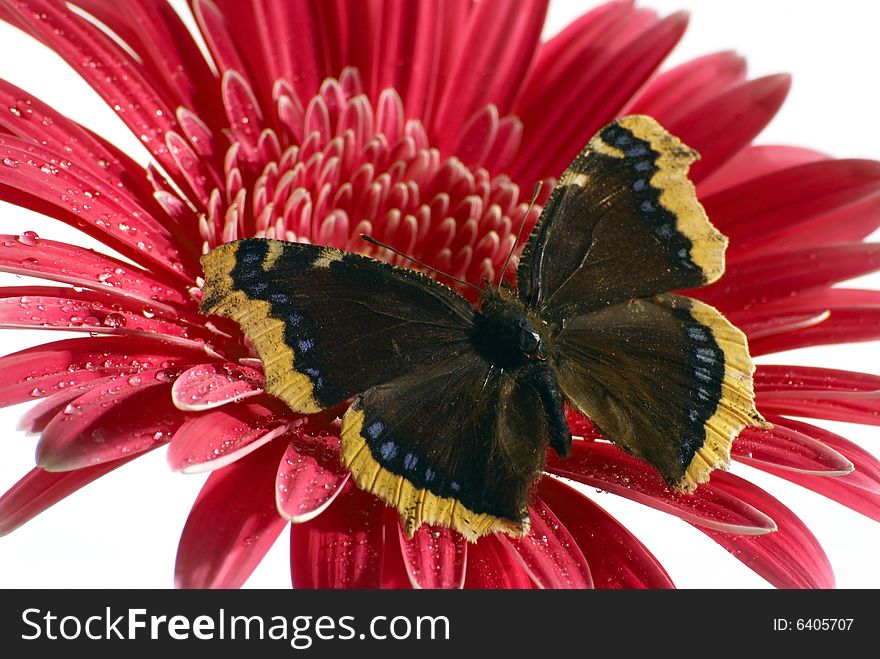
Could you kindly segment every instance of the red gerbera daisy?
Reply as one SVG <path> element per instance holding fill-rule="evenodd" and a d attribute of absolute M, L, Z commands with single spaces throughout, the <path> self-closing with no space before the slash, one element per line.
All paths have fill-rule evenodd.
<path fill-rule="evenodd" d="M 746 80 L 743 59 L 729 52 L 702 57 L 658 75 L 655 71 L 686 29 L 684 15 L 662 17 L 624 1 L 601 5 L 543 43 L 540 39 L 547 2 L 500 0 L 423 3 L 194 0 L 189 4 L 209 53 L 203 54 L 171 4 L 133 0 L 2 0 L 0 16 L 58 52 L 98 93 L 148 150 L 152 160 L 143 167 L 107 141 L 10 83 L 0 84 L 0 198 L 65 223 L 105 246 L 104 254 L 30 232 L 0 237 L 0 270 L 47 280 L 48 285 L 14 284 L 0 291 L 0 325 L 18 329 L 54 329 L 79 334 L 0 358 L 0 404 L 40 400 L 26 412 L 20 427 L 39 435 L 36 467 L 0 498 L 0 531 L 9 532 L 74 491 L 160 446 L 174 470 L 210 473 L 186 521 L 177 555 L 176 584 L 193 587 L 241 586 L 286 527 L 290 525 L 293 586 L 344 587 L 667 587 L 673 584 L 655 556 L 610 514 L 558 475 L 670 513 L 692 524 L 772 584 L 785 587 L 833 586 L 830 563 L 807 525 L 767 492 L 733 473 L 717 472 L 691 496 L 669 490 L 650 467 L 597 437 L 586 420 L 570 418 L 578 441 L 569 460 L 550 459 L 531 508 L 531 533 L 520 541 L 498 534 L 469 544 L 449 529 L 423 528 L 407 541 L 396 513 L 353 485 L 338 460 L 338 425 L 331 415 L 298 416 L 263 392 L 261 364 L 234 325 L 217 327 L 198 314 L 201 252 L 221 243 L 247 236 L 270 236 L 364 251 L 357 235 L 363 231 L 439 269 L 474 282 L 495 277 L 512 245 L 534 181 L 558 175 L 595 130 L 625 111 L 651 114 L 703 155 L 690 172 L 712 222 L 730 238 L 727 273 L 717 284 L 689 293 L 719 308 L 748 335 L 754 355 L 825 343 L 878 338 L 877 292 L 831 286 L 878 268 L 880 247 L 862 241 L 880 225 L 880 162 L 832 159 L 808 150 L 750 144 L 779 108 L 790 86 L 786 75 Z M 775 427 L 745 430 L 734 444 L 735 459 L 818 492 L 874 519 L 880 519 L 880 462 L 855 444 L 798 416 L 877 425 L 880 376 L 824 368 L 761 365 L 755 377 L 759 408 Z"/>

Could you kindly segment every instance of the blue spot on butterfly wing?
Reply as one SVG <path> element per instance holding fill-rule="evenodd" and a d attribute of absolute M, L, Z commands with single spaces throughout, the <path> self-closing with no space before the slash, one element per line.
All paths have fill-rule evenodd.
<path fill-rule="evenodd" d="M 418 463 L 418 456 L 412 453 L 407 453 L 404 458 L 403 463 L 403 467 L 408 470 L 414 470 Z"/>
<path fill-rule="evenodd" d="M 393 460 L 396 455 L 398 451 L 398 447 L 396 443 L 392 441 L 386 441 L 379 447 L 379 451 L 382 458 L 384 460 L 387 462 Z"/>
<path fill-rule="evenodd" d="M 625 156 L 631 158 L 635 158 L 643 156 L 648 154 L 648 148 L 643 144 L 638 144 L 630 149 L 629 149 L 624 152 Z"/>
<path fill-rule="evenodd" d="M 260 252 L 254 252 L 246 251 L 241 255 L 240 255 L 239 259 L 243 264 L 251 266 L 262 262 L 264 257 Z"/>
<path fill-rule="evenodd" d="M 367 429 L 367 433 L 371 439 L 375 439 L 382 433 L 385 428 L 385 424 L 380 421 L 374 421 Z"/>
<path fill-rule="evenodd" d="M 299 341 L 298 340 L 298 345 L 300 352 L 304 353 L 310 351 L 314 346 L 314 339 L 304 339 Z"/>
<path fill-rule="evenodd" d="M 454 481 L 453 480 L 450 484 L 450 489 L 457 492 L 460 491 L 461 486 L 458 482 Z"/>
<path fill-rule="evenodd" d="M 704 341 L 708 340 L 708 336 L 706 331 L 703 327 L 695 326 L 691 325 L 686 328 L 686 334 L 692 339 L 696 341 Z"/>
<path fill-rule="evenodd" d="M 650 160 L 642 160 L 644 161 L 639 161 L 635 163 L 634 168 L 636 171 L 643 172 L 649 171 L 652 167 L 652 164 Z"/>
<path fill-rule="evenodd" d="M 266 281 L 260 281 L 255 283 L 249 287 L 249 293 L 253 295 L 260 295 L 265 292 L 269 285 Z"/>
<path fill-rule="evenodd" d="M 632 189 L 636 192 L 640 192 L 646 189 L 647 185 L 646 179 L 641 178 L 634 181 L 632 185 Z"/>
<path fill-rule="evenodd" d="M 695 350 L 695 355 L 698 360 L 707 364 L 713 364 L 717 361 L 718 357 L 715 350 L 708 348 L 704 347 L 700 347 Z"/>

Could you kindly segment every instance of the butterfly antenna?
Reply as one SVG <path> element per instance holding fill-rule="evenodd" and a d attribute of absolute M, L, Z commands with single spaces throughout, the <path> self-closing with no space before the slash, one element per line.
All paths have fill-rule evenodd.
<path fill-rule="evenodd" d="M 502 283 L 508 266 L 511 260 L 513 254 L 521 240 L 526 221 L 531 211 L 534 206 L 543 186 L 543 181 L 538 181 L 534 189 L 530 203 L 520 223 L 516 238 L 508 254 L 500 273 L 498 281 L 499 287 Z"/>
<path fill-rule="evenodd" d="M 419 260 L 407 255 L 393 247 L 377 240 L 367 234 L 361 233 L 360 236 L 363 240 L 371 244 L 388 250 L 395 254 L 412 262 L 426 269 L 437 273 L 466 286 L 473 288 L 481 293 L 484 291 L 481 288 L 467 281 L 452 276 Z"/>

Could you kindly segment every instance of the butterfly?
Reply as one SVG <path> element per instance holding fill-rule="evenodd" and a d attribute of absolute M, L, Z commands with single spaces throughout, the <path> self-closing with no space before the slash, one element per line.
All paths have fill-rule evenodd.
<path fill-rule="evenodd" d="M 471 540 L 498 531 L 522 537 L 529 529 L 528 503 L 532 488 L 542 472 L 548 447 L 564 458 L 573 444 L 565 404 L 585 415 L 613 443 L 653 465 L 670 486 L 689 492 L 729 461 L 731 442 L 745 426 L 766 424 L 754 406 L 753 371 L 745 336 L 710 305 L 670 292 L 715 282 L 723 272 L 727 239 L 711 225 L 686 173 L 698 155 L 648 116 L 622 116 L 599 131 L 559 178 L 524 248 L 516 272 L 516 285 L 484 283 L 477 306 L 426 274 L 328 247 L 256 238 L 221 245 L 201 258 L 205 274 L 201 312 L 227 317 L 238 323 L 264 363 L 265 389 L 299 414 L 317 413 L 353 399 L 341 420 L 341 457 L 357 485 L 397 509 L 410 536 L 423 522 L 451 527 Z"/>

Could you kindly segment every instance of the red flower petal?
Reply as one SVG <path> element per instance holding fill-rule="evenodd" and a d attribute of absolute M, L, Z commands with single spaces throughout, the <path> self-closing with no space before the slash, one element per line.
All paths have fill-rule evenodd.
<path fill-rule="evenodd" d="M 513 552 L 536 585 L 542 588 L 593 588 L 593 583 L 589 566 L 573 536 L 540 498 L 536 496 L 529 508 L 531 523 L 530 531 L 522 538 L 516 539 L 502 535 L 498 536 Z"/>
<path fill-rule="evenodd" d="M 88 82 L 110 107 L 116 109 L 118 115 L 158 161 L 169 171 L 173 171 L 173 165 L 164 146 L 164 133 L 174 129 L 173 111 L 142 76 L 135 60 L 124 50 L 94 26 L 62 5 L 45 0 L 29 0 L 8 6 L 18 23 L 31 34 L 45 43 L 61 56 Z"/>
<path fill-rule="evenodd" d="M 384 543 L 383 506 L 380 500 L 349 483 L 334 503 L 314 519 L 291 527 L 291 574 L 295 588 L 378 588 L 381 583 L 382 556 Z"/>
<path fill-rule="evenodd" d="M 773 416 L 769 417 L 774 423 L 788 425 L 794 430 L 813 437 L 834 448 L 851 460 L 855 466 L 855 470 L 845 476 L 828 478 L 795 472 L 765 468 L 768 472 L 796 483 L 842 504 L 872 519 L 880 521 L 880 461 L 862 448 L 831 432 L 799 421 Z"/>
<path fill-rule="evenodd" d="M 48 472 L 38 467 L 32 470 L 0 497 L 0 535 L 6 535 L 82 487 L 103 476 L 130 461 L 132 457 L 107 463 L 66 472 Z"/>
<path fill-rule="evenodd" d="M 121 337 L 92 337 L 64 340 L 32 347 L 0 358 L 0 407 L 52 395 L 90 381 L 113 375 L 124 374 L 132 375 L 146 369 L 170 368 L 197 358 L 192 353 L 158 342 L 142 342 L 136 351 L 131 351 L 131 342 Z"/>
<path fill-rule="evenodd" d="M 880 377 L 867 374 L 827 369 L 791 366 L 768 366 L 759 367 L 755 383 L 759 407 L 765 412 L 823 418 L 833 420 L 880 425 Z"/>
<path fill-rule="evenodd" d="M 834 576 L 827 557 L 816 539 L 803 522 L 780 502 L 758 487 L 729 473 L 715 471 L 711 481 L 720 490 L 739 499 L 756 504 L 776 522 L 778 529 L 775 533 L 755 536 L 738 535 L 716 531 L 703 527 L 697 527 L 726 549 L 736 558 L 778 588 L 833 588 Z"/>
<path fill-rule="evenodd" d="M 189 279 L 183 272 L 189 266 L 195 272 L 195 248 L 184 237 L 174 235 L 135 200 L 119 192 L 117 188 L 65 156 L 12 136 L 0 134 L 0 183 L 41 198 L 63 210 L 65 214 L 55 216 L 79 228 L 87 228 L 89 234 L 138 263 L 147 264 L 161 272 Z"/>
<path fill-rule="evenodd" d="M 488 535 L 480 538 L 477 543 L 471 545 L 468 550 L 468 562 L 464 587 L 468 589 L 529 589 L 533 587 L 531 579 L 514 555 L 502 542 L 498 535 Z"/>
<path fill-rule="evenodd" d="M 178 549 L 175 570 L 175 585 L 180 588 L 237 588 L 243 584 L 271 547 L 288 522 L 277 514 L 274 498 L 273 487 L 278 462 L 286 443 L 276 442 L 212 473 L 203 486 L 191 510 L 182 534 Z"/>
<path fill-rule="evenodd" d="M 750 350 L 753 355 L 758 355 L 815 345 L 821 345 L 876 340 L 880 335 L 880 307 L 864 307 L 836 306 L 833 297 L 839 289 L 829 289 L 824 295 L 831 304 L 820 306 L 813 306 L 811 302 L 807 305 L 807 293 L 794 303 L 817 309 L 826 308 L 827 316 L 817 323 L 808 325 L 801 329 L 764 337 L 755 337 L 746 327 L 740 326 L 748 336 L 750 344 Z M 777 313 L 797 313 L 797 308 L 792 309 L 792 305 L 779 305 Z M 738 324 L 735 314 L 728 317 L 734 324 Z M 817 302 L 821 302 L 822 298 L 818 296 L 810 296 Z"/>
<path fill-rule="evenodd" d="M 401 550 L 408 575 L 413 587 L 429 589 L 460 589 L 464 587 L 467 558 L 468 543 L 459 533 L 448 528 L 423 525 L 415 532 L 412 539 L 408 539 L 401 526 L 397 524 L 397 531 Z"/>
<path fill-rule="evenodd" d="M 782 426 L 775 426 L 771 428 L 746 427 L 740 434 L 732 446 L 732 454 L 737 460 L 760 468 L 771 467 L 803 473 L 833 477 L 848 474 L 854 469 L 853 464 L 842 455 L 830 447 L 803 434 Z"/>
<path fill-rule="evenodd" d="M 698 291 L 686 292 L 724 311 L 748 307 L 787 298 L 797 293 L 814 288 L 826 287 L 838 282 L 880 269 L 880 244 L 857 243 L 763 255 L 745 260 L 738 260 L 728 266 L 721 280 Z"/>
<path fill-rule="evenodd" d="M 92 289 L 141 302 L 148 305 L 166 307 L 170 304 L 187 305 L 191 303 L 191 299 L 149 273 L 118 260 L 91 250 L 49 240 L 32 238 L 28 236 L 0 235 L 0 271 L 21 275 L 33 276 Z"/>
<path fill-rule="evenodd" d="M 627 110 L 627 114 L 645 114 L 655 117 L 665 123 L 676 120 L 697 106 L 719 95 L 745 79 L 746 65 L 745 59 L 733 52 L 729 51 L 704 56 L 691 60 L 660 75 L 650 82 Z"/>
<path fill-rule="evenodd" d="M 312 519 L 322 513 L 342 491 L 350 476 L 350 472 L 339 461 L 339 439 L 325 430 L 311 430 L 308 424 L 303 424 L 289 431 L 290 441 L 284 456 L 280 463 L 276 479 L 276 501 L 280 514 L 294 523 L 301 523 Z"/>
<path fill-rule="evenodd" d="M 754 382 L 756 391 L 771 394 L 779 394 L 787 392 L 797 395 L 802 390 L 811 392 L 872 393 L 880 393 L 880 376 L 872 374 L 841 370 L 806 366 L 778 365 L 761 364 L 755 373 Z"/>
<path fill-rule="evenodd" d="M 701 158 L 689 169 L 689 178 L 697 183 L 749 144 L 777 112 L 789 91 L 791 80 L 789 75 L 774 75 L 746 82 L 709 100 L 679 119 L 664 122 L 667 129 L 701 154 Z M 714 222 L 716 216 L 709 213 Z"/>
<path fill-rule="evenodd" d="M 212 409 L 258 395 L 263 392 L 262 386 L 263 376 L 261 372 L 251 368 L 227 362 L 223 364 L 202 364 L 192 367 L 180 374 L 172 388 L 172 397 L 176 408 L 187 411 L 203 411 Z"/>
<path fill-rule="evenodd" d="M 703 484 L 692 494 L 685 494 L 668 488 L 655 470 L 645 462 L 627 454 L 613 445 L 602 442 L 575 441 L 572 445 L 572 456 L 564 460 L 548 454 L 547 471 L 595 487 L 600 488 L 679 517 L 694 524 L 731 533 L 765 534 L 776 529 L 772 519 L 748 503 L 714 486 L 714 480 Z"/>
<path fill-rule="evenodd" d="M 152 206 L 152 188 L 144 176 L 142 166 L 114 146 L 99 139 L 80 125 L 34 97 L 4 80 L 0 80 L 0 107 L 15 108 L 16 112 L 5 112 L 0 115 L 0 125 L 8 132 L 23 138 L 26 142 L 43 146 L 50 152 L 61 154 L 119 190 L 120 194 L 131 195 L 141 204 Z"/>
<path fill-rule="evenodd" d="M 458 51 L 456 63 L 452 68 L 443 91 L 432 126 L 437 145 L 443 150 L 449 150 L 456 141 L 464 123 L 487 104 L 493 103 L 502 115 L 509 112 L 520 85 L 533 58 L 548 4 L 547 0 L 483 0 L 475 6 L 469 21 L 466 42 L 469 46 Z M 492 71 L 492 76 L 474 75 L 474 71 Z M 511 43 L 517 43 L 517 48 L 509 48 Z"/>
<path fill-rule="evenodd" d="M 596 588 L 673 588 L 674 585 L 660 563 L 643 544 L 613 517 L 592 501 L 569 486 L 553 478 L 546 477 L 539 480 L 538 494 L 570 532 L 585 556 Z"/>
<path fill-rule="evenodd" d="M 125 0 L 109 3 L 104 0 L 78 0 L 77 5 L 97 18 L 123 39 L 127 45 L 140 55 L 144 65 L 146 76 L 153 87 L 161 90 L 175 99 L 176 103 L 197 111 L 199 115 L 215 123 L 218 118 L 211 96 L 216 90 L 216 80 L 186 26 L 172 6 L 166 3 L 147 3 L 136 0 Z"/>
<path fill-rule="evenodd" d="M 186 420 L 172 437 L 167 456 L 168 462 L 172 469 L 195 473 L 222 468 L 238 460 L 286 432 L 289 426 L 288 420 L 261 404 L 249 402 L 225 407 L 202 414 L 188 415 Z"/>
<path fill-rule="evenodd" d="M 595 47 L 584 44 L 586 51 L 583 57 L 572 63 L 571 70 L 559 78 L 559 86 L 544 96 L 531 97 L 527 94 L 523 96 L 524 107 L 517 110 L 525 125 L 522 147 L 510 175 L 523 185 L 530 187 L 533 181 L 549 176 L 558 176 L 598 129 L 616 116 L 635 91 L 642 85 L 681 37 L 686 27 L 687 15 L 675 14 L 647 27 L 624 44 L 614 42 L 590 56 Z M 586 97 L 593 99 L 590 104 L 583 103 Z"/>
<path fill-rule="evenodd" d="M 701 181 L 697 187 L 698 198 L 702 199 L 728 188 L 733 187 L 778 171 L 805 164 L 829 159 L 827 155 L 816 151 L 801 147 L 777 145 L 749 145 Z"/>
<path fill-rule="evenodd" d="M 414 589 L 404 558 L 400 543 L 393 540 L 401 532 L 401 519 L 399 513 L 391 507 L 385 507 L 384 512 L 384 533 L 386 540 L 383 548 L 381 587 L 385 589 L 395 589 L 410 590 Z"/>
<path fill-rule="evenodd" d="M 708 215 L 716 226 L 730 238 L 728 257 L 732 259 L 739 255 L 754 256 L 756 250 L 776 236 L 809 220 L 856 202 L 880 191 L 880 163 L 867 160 L 827 160 L 800 165 L 772 173 L 723 190 L 702 200 Z"/>
<path fill-rule="evenodd" d="M 71 401 L 45 428 L 37 446 L 37 464 L 48 471 L 67 471 L 123 458 L 146 451 L 167 442 L 184 421 L 184 415 L 173 407 L 170 400 L 170 382 L 155 380 L 156 374 L 162 371 L 149 370 L 138 374 L 113 378 Z"/>

